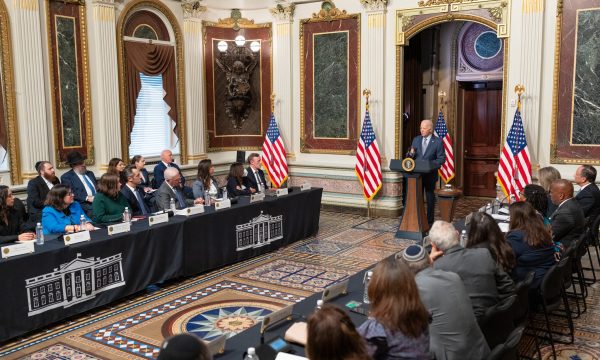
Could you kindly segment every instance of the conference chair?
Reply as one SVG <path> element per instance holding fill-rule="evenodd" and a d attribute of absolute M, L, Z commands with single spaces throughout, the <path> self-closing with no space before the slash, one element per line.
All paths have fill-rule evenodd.
<path fill-rule="evenodd" d="M 507 341 L 509 336 L 515 327 L 513 317 L 514 309 L 517 299 L 517 295 L 511 295 L 500 302 L 493 307 L 487 309 L 485 313 L 478 322 L 481 330 L 485 337 L 489 347 L 492 349 L 501 344 Z"/>
<path fill-rule="evenodd" d="M 517 328 L 522 327 L 527 328 L 529 324 L 530 311 L 529 294 L 530 296 L 531 287 L 535 274 L 534 272 L 529 272 L 524 279 L 515 285 L 515 294 L 517 298 L 516 302 L 513 308 L 514 326 Z M 534 331 L 526 334 L 533 337 L 535 347 L 539 359 L 541 359 L 541 353 L 537 333 Z M 521 354 L 519 355 L 524 358 L 530 358 Z"/>
<path fill-rule="evenodd" d="M 518 327 L 512 331 L 505 342 L 500 344 L 493 348 L 486 360 L 515 360 L 519 358 L 518 350 L 518 346 L 523 334 L 525 327 Z"/>
<path fill-rule="evenodd" d="M 600 215 L 595 219 L 587 226 L 585 231 L 588 250 L 587 252 L 590 266 L 588 267 L 584 267 L 583 270 L 587 271 L 591 271 L 592 278 L 585 278 L 586 283 L 589 284 L 595 283 L 597 280 L 594 263 L 590 249 L 592 247 L 594 248 L 596 255 L 596 260 L 600 271 L 600 254 L 599 235 L 600 219 Z"/>

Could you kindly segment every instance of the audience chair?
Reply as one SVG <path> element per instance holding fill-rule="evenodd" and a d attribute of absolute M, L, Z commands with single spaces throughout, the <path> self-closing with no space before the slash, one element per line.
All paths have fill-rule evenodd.
<path fill-rule="evenodd" d="M 519 358 L 518 353 L 518 346 L 523 334 L 525 327 L 518 327 L 512 331 L 505 342 L 496 346 L 492 350 L 490 354 L 486 359 L 489 360 L 515 360 Z"/>
<path fill-rule="evenodd" d="M 597 277 L 595 271 L 595 267 L 593 263 L 592 255 L 590 250 L 590 246 L 594 248 L 596 254 L 596 258 L 599 270 L 600 270 L 600 258 L 599 237 L 600 215 L 590 223 L 587 227 L 585 232 L 586 236 L 586 240 L 588 248 L 588 258 L 590 263 L 590 267 L 584 267 L 582 270 L 591 271 L 592 275 L 592 278 L 586 278 L 586 283 L 590 284 L 597 281 Z"/>
<path fill-rule="evenodd" d="M 531 290 L 530 287 L 535 275 L 535 272 L 529 272 L 524 279 L 515 285 L 515 294 L 517 298 L 513 311 L 514 325 L 516 328 L 521 327 L 525 328 L 529 325 L 530 307 L 530 300 L 529 295 Z M 541 352 L 537 335 L 535 331 L 526 334 L 533 337 L 536 350 L 539 359 L 541 359 Z M 521 357 L 528 358 L 528 357 L 521 355 Z"/>
<path fill-rule="evenodd" d="M 507 341 L 508 337 L 515 328 L 513 319 L 514 309 L 517 299 L 517 295 L 511 295 L 492 307 L 488 309 L 478 322 L 481 330 L 485 337 L 489 347 L 492 349 L 501 344 Z"/>

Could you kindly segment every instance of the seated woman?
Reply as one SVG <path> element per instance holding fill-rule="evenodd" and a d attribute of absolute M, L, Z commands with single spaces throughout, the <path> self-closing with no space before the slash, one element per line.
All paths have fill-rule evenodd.
<path fill-rule="evenodd" d="M 86 230 L 93 230 L 94 228 L 89 222 L 90 220 L 85 213 L 78 202 L 74 202 L 74 195 L 69 186 L 61 184 L 57 184 L 49 192 L 46 199 L 45 206 L 42 212 L 42 223 L 44 234 L 61 234 Z M 87 222 L 84 229 L 80 229 L 80 221 L 82 214 Z"/>
<path fill-rule="evenodd" d="M 309 359 L 314 360 L 369 360 L 371 359 L 367 353 L 365 343 L 356 330 L 354 325 L 348 315 L 342 310 L 331 304 L 327 303 L 321 309 L 316 311 L 309 317 L 307 327 L 307 336 L 306 353 Z"/>
<path fill-rule="evenodd" d="M 214 167 L 210 159 L 206 159 L 200 161 L 198 165 L 197 174 L 197 180 L 194 182 L 192 187 L 194 198 L 204 198 L 204 192 L 208 189 L 210 197 L 216 198 L 218 194 L 218 184 L 216 180 L 213 176 L 214 172 Z"/>
<path fill-rule="evenodd" d="M 118 175 L 106 173 L 100 179 L 98 183 L 98 191 L 92 203 L 92 216 L 94 221 L 98 223 L 108 223 L 122 220 L 124 209 L 129 206 L 127 200 L 124 195 L 120 192 L 121 186 Z"/>
<path fill-rule="evenodd" d="M 144 157 L 140 155 L 136 155 L 132 157 L 130 164 L 135 166 L 135 168 L 139 170 L 140 173 L 142 178 L 142 183 L 141 181 L 140 186 L 144 187 L 144 191 L 147 192 L 151 191 L 152 189 L 150 186 L 149 174 L 145 166 L 146 161 Z"/>
<path fill-rule="evenodd" d="M 124 175 L 124 170 L 126 166 L 124 162 L 119 158 L 112 158 L 109 162 L 107 172 L 107 174 L 114 174 L 118 176 L 120 181 L 121 185 L 124 185 L 127 181 L 127 180 Z"/>
<path fill-rule="evenodd" d="M 375 267 L 373 275 L 368 287 L 368 295 L 371 302 L 371 307 L 369 318 L 359 327 L 358 332 L 367 340 L 367 351 L 375 360 L 382 359 L 430 359 L 429 336 L 428 330 L 430 319 L 430 315 L 420 298 L 417 286 L 413 274 L 406 264 L 396 260 L 392 257 L 382 261 Z"/>
<path fill-rule="evenodd" d="M 227 190 L 229 197 L 244 195 L 249 195 L 256 192 L 255 189 L 250 187 L 248 183 L 247 176 L 247 172 L 244 168 L 242 163 L 236 162 L 231 165 L 227 181 Z"/>
<path fill-rule="evenodd" d="M 35 234 L 31 232 L 23 232 L 24 225 L 22 216 L 19 213 L 14 207 L 15 199 L 10 188 L 4 185 L 0 185 L 0 244 L 10 243 L 17 240 L 22 241 L 29 241 L 35 239 Z"/>
<path fill-rule="evenodd" d="M 550 198 L 550 186 L 552 182 L 561 178 L 560 172 L 555 168 L 551 166 L 547 166 L 539 169 L 538 174 L 539 183 L 545 191 L 547 195 L 548 209 L 545 215 L 546 217 L 550 218 L 558 206 L 553 203 Z"/>
<path fill-rule="evenodd" d="M 511 247 L 506 241 L 504 235 L 495 221 L 489 214 L 481 212 L 475 212 L 471 219 L 468 230 L 468 236 L 466 248 L 488 248 L 492 257 L 496 262 L 507 274 L 511 274 L 515 266 L 515 256 Z"/>
<path fill-rule="evenodd" d="M 506 238 L 512 248 L 516 258 L 516 266 L 514 270 L 514 278 L 518 281 L 523 280 L 528 273 L 532 271 L 535 273 L 531 289 L 537 289 L 548 269 L 556 263 L 555 256 L 555 248 L 548 228 L 544 226 L 541 218 L 533 207 L 527 202 L 516 202 L 510 205 L 509 210 L 510 218 L 509 231 Z"/>
<path fill-rule="evenodd" d="M 547 218 L 549 200 L 546 192 L 542 186 L 534 184 L 528 184 L 520 194 L 520 200 L 529 202 L 538 213 L 543 220 L 544 224 L 549 227 L 550 225 L 550 220 L 548 216 Z"/>

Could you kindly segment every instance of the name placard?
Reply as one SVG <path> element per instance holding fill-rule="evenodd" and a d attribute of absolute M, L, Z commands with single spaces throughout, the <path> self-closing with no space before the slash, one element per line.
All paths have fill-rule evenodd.
<path fill-rule="evenodd" d="M 8 258 L 15 256 L 30 253 L 34 253 L 35 249 L 34 245 L 35 241 L 29 241 L 21 243 L 14 244 L 1 247 L 1 253 L 3 259 Z"/>
<path fill-rule="evenodd" d="M 129 222 L 125 222 L 121 223 L 115 224 L 108 226 L 108 233 L 109 235 L 113 235 L 122 233 L 129 232 L 131 228 L 131 223 Z"/>
<path fill-rule="evenodd" d="M 63 237 L 65 246 L 66 245 L 67 246 L 78 243 L 85 242 L 91 240 L 90 233 L 87 229 L 86 231 L 82 231 L 74 233 L 66 234 Z"/>
<path fill-rule="evenodd" d="M 284 319 L 288 318 L 288 320 L 291 320 L 292 310 L 293 306 L 291 305 L 270 314 L 263 317 L 261 324 L 261 328 L 260 330 L 261 334 L 265 332 L 266 328 L 270 326 L 271 324 L 276 323 Z"/>
<path fill-rule="evenodd" d="M 252 194 L 250 198 L 250 203 L 258 202 L 259 201 L 263 201 L 265 197 L 265 194 L 263 193 L 254 193 L 256 194 Z"/>
<path fill-rule="evenodd" d="M 300 190 L 303 191 L 309 190 L 311 189 L 311 185 L 307 183 L 300 185 Z"/>
<path fill-rule="evenodd" d="M 231 206 L 231 200 L 229 199 L 225 200 L 224 200 L 215 203 L 215 210 L 220 210 L 228 208 L 232 207 Z"/>
<path fill-rule="evenodd" d="M 329 301 L 341 295 L 343 295 L 347 294 L 347 289 L 349 280 L 347 278 L 346 280 L 341 282 L 337 284 L 332 285 L 323 291 L 322 300 L 325 302 Z"/>
<path fill-rule="evenodd" d="M 202 205 L 195 205 L 195 206 L 175 211 L 175 215 L 179 215 L 188 217 L 189 216 L 200 214 L 204 213 L 204 206 Z"/>
<path fill-rule="evenodd" d="M 277 197 L 281 196 L 288 195 L 288 188 L 281 188 L 276 190 L 276 195 Z"/>
<path fill-rule="evenodd" d="M 149 217 L 148 222 L 149 220 L 149 226 L 157 225 L 158 224 L 168 222 L 168 213 L 161 213 L 163 214 L 154 215 Z"/>
<path fill-rule="evenodd" d="M 223 354 L 225 350 L 225 347 L 227 336 L 228 335 L 224 334 L 207 343 L 206 344 L 208 349 L 211 354 L 211 355 L 215 356 L 219 354 Z"/>

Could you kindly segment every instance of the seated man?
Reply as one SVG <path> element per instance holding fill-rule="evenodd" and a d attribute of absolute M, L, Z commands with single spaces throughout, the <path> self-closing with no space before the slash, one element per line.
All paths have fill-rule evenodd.
<path fill-rule="evenodd" d="M 486 358 L 490 352 L 487 342 L 477 323 L 470 300 L 462 280 L 456 273 L 433 269 L 430 265 L 430 259 L 424 248 L 418 245 L 411 245 L 402 252 L 401 261 L 404 261 L 415 274 L 415 280 L 418 287 L 421 300 L 433 317 L 429 326 L 430 344 L 430 350 L 435 354 L 437 359 L 477 360 Z"/>
<path fill-rule="evenodd" d="M 84 162 L 86 159 L 82 154 L 77 151 L 73 151 L 67 154 L 66 162 L 72 168 L 61 176 L 61 183 L 70 187 L 74 194 L 75 200 L 80 204 L 86 215 L 91 216 L 92 210 L 92 203 L 97 191 L 96 189 L 97 183 L 96 178 L 93 172 L 88 171 Z"/>
<path fill-rule="evenodd" d="M 551 224 L 552 235 L 553 241 L 562 243 L 565 249 L 574 241 L 580 238 L 585 230 L 585 218 L 582 210 L 576 199 L 572 198 L 574 190 L 571 182 L 564 179 L 560 179 L 552 182 L 550 189 L 550 193 L 551 201 L 558 207 L 552 215 L 550 220 Z"/>
<path fill-rule="evenodd" d="M 588 224 L 591 224 L 600 214 L 600 190 L 595 183 L 597 172 L 593 166 L 589 165 L 583 165 L 578 167 L 574 177 L 575 182 L 580 186 L 580 190 L 575 197 L 581 208 Z"/>
<path fill-rule="evenodd" d="M 181 176 L 178 170 L 173 167 L 165 170 L 164 174 L 165 180 L 158 190 L 156 192 L 158 210 L 170 210 L 170 200 L 174 198 L 176 209 L 182 209 L 199 204 L 203 204 L 204 200 L 200 198 L 194 199 L 186 196 L 181 188 Z"/>
<path fill-rule="evenodd" d="M 44 204 L 48 193 L 53 186 L 60 183 L 55 174 L 55 170 L 52 164 L 47 161 L 41 161 L 36 164 L 36 171 L 38 172 L 38 176 L 29 181 L 27 187 L 27 204 L 29 216 L 29 221 L 36 223 L 41 221 L 42 211 L 45 205 Z"/>
<path fill-rule="evenodd" d="M 247 159 L 249 166 L 246 170 L 247 170 L 247 177 L 250 187 L 255 189 L 257 193 L 258 192 L 264 192 L 267 187 L 265 176 L 263 170 L 260 169 L 261 165 L 261 156 L 257 153 L 251 153 Z"/>
<path fill-rule="evenodd" d="M 120 192 L 124 195 L 128 202 L 133 216 L 146 215 L 150 213 L 150 209 L 146 203 L 145 198 L 146 194 L 141 185 L 142 179 L 140 171 L 134 166 L 127 166 L 124 171 L 124 175 L 127 180 L 126 184 L 122 186 Z"/>
<path fill-rule="evenodd" d="M 453 225 L 444 221 L 436 221 L 430 230 L 429 237 L 432 244 L 431 256 L 434 261 L 433 268 L 453 272 L 461 277 L 472 303 L 475 316 L 479 318 L 484 315 L 486 309 L 497 304 L 498 302 L 514 293 L 514 282 L 493 259 L 488 249 L 482 248 L 464 248 L 459 245 L 459 235 Z"/>
<path fill-rule="evenodd" d="M 160 156 L 161 160 L 154 168 L 154 188 L 157 189 L 161 186 L 165 179 L 164 173 L 167 168 L 174 168 L 178 170 L 181 176 L 181 185 L 184 186 L 185 184 L 185 177 L 181 173 L 179 166 L 174 162 L 172 151 L 168 150 L 163 150 Z"/>

